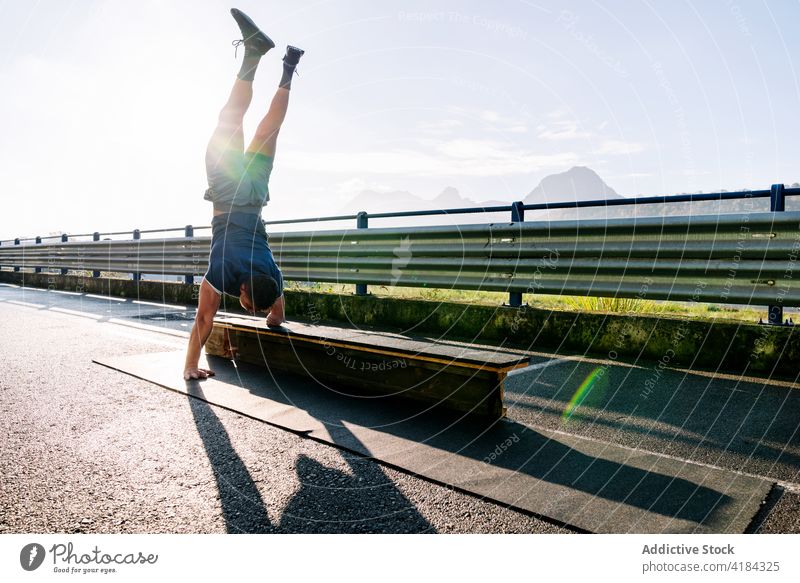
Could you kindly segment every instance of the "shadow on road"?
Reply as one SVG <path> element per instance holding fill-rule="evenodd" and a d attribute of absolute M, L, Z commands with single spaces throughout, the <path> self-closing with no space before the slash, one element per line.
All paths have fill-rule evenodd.
<path fill-rule="evenodd" d="M 636 435 L 643 439 L 656 440 L 664 446 L 678 444 L 725 453 L 733 453 L 770 462 L 793 474 L 800 465 L 800 457 L 794 452 L 800 444 L 797 420 L 800 415 L 800 391 L 773 384 L 715 378 L 676 370 L 640 367 L 600 367 L 590 363 L 575 362 L 539 370 L 506 383 L 506 396 L 509 407 L 509 417 L 522 423 L 566 425 L 577 431 L 589 426 Z"/>
<path fill-rule="evenodd" d="M 389 439 L 393 436 L 455 454 L 454 461 L 464 457 L 484 463 L 480 474 L 469 476 L 458 475 L 458 463 L 450 479 L 456 482 L 471 480 L 484 483 L 501 483 L 501 488 L 512 489 L 513 485 L 505 473 L 497 474 L 494 467 L 587 493 L 596 497 L 672 518 L 702 524 L 713 523 L 718 512 L 731 501 L 730 496 L 706 483 L 699 484 L 675 475 L 662 474 L 580 451 L 520 423 L 503 419 L 487 427 L 470 418 L 456 417 L 436 408 L 425 411 L 418 406 L 390 399 L 366 399 L 341 395 L 332 389 L 328 390 L 300 375 L 281 373 L 272 378 L 260 367 L 239 363 L 233 375 L 230 361 L 209 356 L 209 363 L 217 372 L 217 380 L 241 386 L 256 395 L 303 410 L 326 426 L 334 443 L 351 451 L 384 459 L 379 451 L 393 449 Z M 411 457 L 403 463 L 416 473 L 428 475 L 427 460 Z M 370 445 L 364 445 L 359 428 L 370 428 Z M 514 443 L 500 455 L 490 456 L 500 443 Z M 624 521 L 624 511 L 618 510 L 619 520 Z M 677 464 L 676 473 L 684 466 Z"/>
<path fill-rule="evenodd" d="M 340 452 L 352 471 L 352 475 L 323 465 L 311 458 L 301 455 L 297 461 L 297 470 L 302 486 L 283 512 L 280 525 L 282 529 L 291 532 L 342 533 L 434 533 L 435 529 L 417 510 L 412 502 L 404 496 L 380 466 L 375 462 L 347 452 Z"/>
<path fill-rule="evenodd" d="M 410 533 L 435 532 L 433 527 L 400 491 L 379 465 L 372 461 L 345 452 L 341 452 L 351 470 L 351 474 L 329 467 L 306 455 L 298 455 L 295 465 L 300 487 L 284 510 L 278 525 L 272 524 L 262 497 L 249 471 L 231 443 L 228 433 L 211 406 L 206 402 L 201 385 L 194 381 L 189 388 L 192 396 L 188 400 L 193 417 L 214 474 L 227 533 L 390 533 L 405 532 Z"/>
<path fill-rule="evenodd" d="M 199 434 L 212 467 L 220 498 L 220 504 L 228 533 L 267 533 L 276 531 L 269 518 L 267 510 L 260 493 L 244 463 L 236 452 L 225 428 L 209 404 L 203 400 L 202 390 L 196 383 L 192 390 L 197 397 L 187 399 Z"/>

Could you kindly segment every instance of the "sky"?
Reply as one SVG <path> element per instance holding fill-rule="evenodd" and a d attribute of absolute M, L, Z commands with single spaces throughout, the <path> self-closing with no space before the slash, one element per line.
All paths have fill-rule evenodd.
<path fill-rule="evenodd" d="M 473 200 L 520 200 L 545 176 L 580 164 L 590 167 L 623 196 L 768 187 L 771 183 L 800 181 L 800 34 L 800 0 L 760 1 L 494 1 L 240 0 L 237 7 L 249 14 L 278 44 L 261 62 L 245 130 L 251 136 L 278 83 L 284 45 L 293 44 L 306 50 L 293 83 L 289 113 L 281 132 L 265 218 L 287 218 L 335 214 L 361 190 L 406 190 L 429 200 L 449 186 Z M 0 238 L 209 224 L 211 208 L 202 198 L 206 185 L 203 151 L 242 59 L 230 42 L 239 35 L 227 4 L 213 0 L 0 0 Z"/>

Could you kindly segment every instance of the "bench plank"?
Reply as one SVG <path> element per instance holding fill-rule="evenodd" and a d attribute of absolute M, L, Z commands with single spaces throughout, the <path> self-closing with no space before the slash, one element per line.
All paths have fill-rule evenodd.
<path fill-rule="evenodd" d="M 269 328 L 261 318 L 220 315 L 215 320 L 211 336 L 206 344 L 207 354 L 240 360 L 274 370 L 292 372 L 313 378 L 320 384 L 344 393 L 424 401 L 436 407 L 494 419 L 504 416 L 503 397 L 503 383 L 509 371 L 528 365 L 529 357 L 523 353 L 478 346 L 460 342 L 440 341 L 383 331 L 361 330 L 292 322 L 285 328 Z"/>

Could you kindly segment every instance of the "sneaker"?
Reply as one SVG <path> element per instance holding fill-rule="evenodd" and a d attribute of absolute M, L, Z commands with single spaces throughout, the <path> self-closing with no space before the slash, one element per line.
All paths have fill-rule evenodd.
<path fill-rule="evenodd" d="M 304 54 L 304 50 L 298 48 L 290 45 L 287 47 L 285 56 L 283 58 L 283 62 L 288 65 L 293 67 L 297 65 L 299 61 L 301 56 Z"/>
<path fill-rule="evenodd" d="M 254 22 L 245 14 L 238 9 L 232 8 L 230 12 L 236 21 L 242 33 L 243 38 L 238 41 L 234 41 L 235 45 L 244 44 L 246 50 L 258 54 L 263 55 L 275 46 L 274 42 L 256 26 Z"/>

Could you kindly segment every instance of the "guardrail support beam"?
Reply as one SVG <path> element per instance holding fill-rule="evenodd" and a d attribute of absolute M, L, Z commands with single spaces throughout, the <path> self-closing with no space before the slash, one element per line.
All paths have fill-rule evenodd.
<path fill-rule="evenodd" d="M 35 239 L 35 244 L 40 245 L 42 241 L 40 236 L 36 236 Z M 41 273 L 42 267 L 38 266 L 34 268 L 34 272 L 37 273 Z"/>
<path fill-rule="evenodd" d="M 68 235 L 64 233 L 64 234 L 61 235 L 61 242 L 64 243 L 68 242 Z M 69 270 L 66 268 L 61 268 L 60 272 L 62 276 L 63 275 L 67 275 L 67 274 Z"/>
<path fill-rule="evenodd" d="M 364 211 L 360 211 L 357 215 L 357 229 L 364 229 L 368 228 L 368 214 Z M 355 295 L 360 296 L 364 296 L 368 295 L 367 284 L 356 284 Z"/>
<path fill-rule="evenodd" d="M 92 240 L 95 241 L 99 241 L 100 239 L 100 233 L 98 232 L 94 232 L 92 236 Z M 96 278 L 100 277 L 100 271 L 96 270 L 92 272 L 92 277 Z"/>
<path fill-rule="evenodd" d="M 184 232 L 184 236 L 187 238 L 194 238 L 194 230 L 193 225 L 186 225 Z M 187 285 L 194 285 L 194 274 L 184 275 L 184 283 Z"/>
<path fill-rule="evenodd" d="M 141 238 L 141 234 L 139 229 L 135 229 L 132 234 L 132 239 L 136 241 L 140 240 Z M 133 272 L 132 277 L 133 281 L 137 281 L 137 282 L 141 280 L 141 273 L 137 272 Z"/>
<path fill-rule="evenodd" d="M 511 207 L 511 221 L 515 223 L 524 222 L 524 202 L 520 201 L 515 201 Z M 522 292 L 509 292 L 508 307 L 513 307 L 517 308 L 522 306 Z"/>
<path fill-rule="evenodd" d="M 772 184 L 770 194 L 770 211 L 775 212 L 785 212 L 785 190 L 783 184 Z M 768 308 L 768 324 L 773 325 L 783 325 L 783 305 L 770 305 Z"/>

